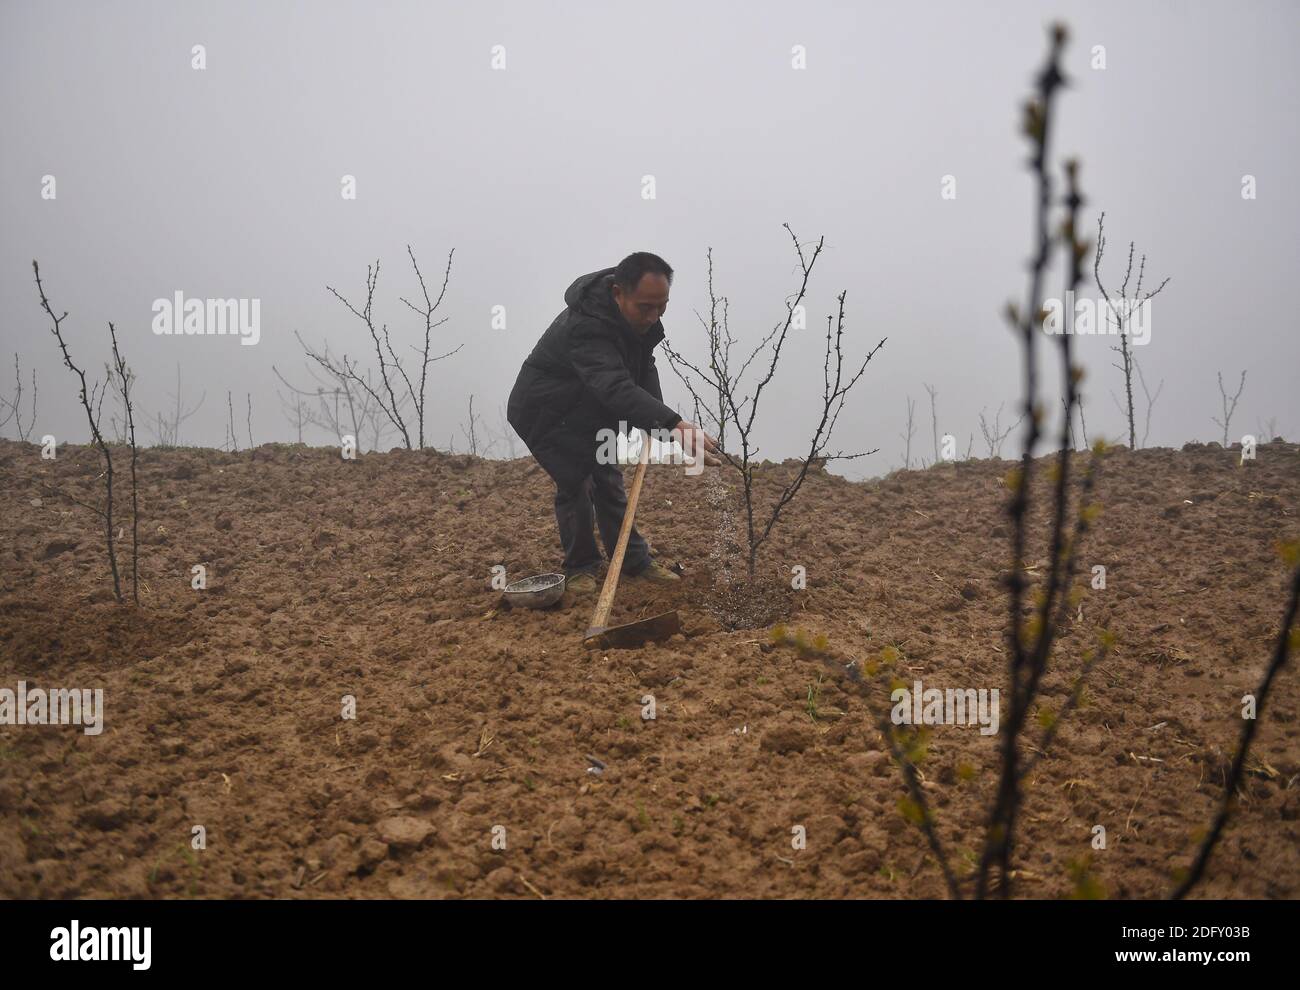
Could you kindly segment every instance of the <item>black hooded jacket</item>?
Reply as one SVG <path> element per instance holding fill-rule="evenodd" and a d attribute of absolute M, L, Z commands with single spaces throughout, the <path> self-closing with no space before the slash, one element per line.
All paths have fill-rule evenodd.
<path fill-rule="evenodd" d="M 617 431 L 621 423 L 641 429 L 673 428 L 681 417 L 664 403 L 653 351 L 666 335 L 661 321 L 640 335 L 626 322 L 611 295 L 614 267 L 576 278 L 564 295 L 566 309 L 555 318 L 522 366 L 508 401 L 507 420 L 536 456 L 540 447 L 558 446 L 570 451 L 590 451 L 593 458 L 599 442 L 597 432 L 605 428 Z"/>

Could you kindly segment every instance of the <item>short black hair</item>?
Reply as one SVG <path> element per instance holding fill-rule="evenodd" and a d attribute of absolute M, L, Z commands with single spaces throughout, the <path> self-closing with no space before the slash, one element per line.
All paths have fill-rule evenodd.
<path fill-rule="evenodd" d="M 614 274 L 614 282 L 630 293 L 635 291 L 642 277 L 648 273 L 664 274 L 671 286 L 673 270 L 664 259 L 650 252 L 634 252 L 623 259 L 616 268 Z"/>

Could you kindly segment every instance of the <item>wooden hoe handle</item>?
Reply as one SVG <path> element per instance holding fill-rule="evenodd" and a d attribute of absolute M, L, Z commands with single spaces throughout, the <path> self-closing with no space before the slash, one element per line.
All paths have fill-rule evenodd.
<path fill-rule="evenodd" d="M 588 636 L 605 628 L 611 611 L 631 530 L 648 461 L 650 446 L 650 437 L 646 431 L 642 431 L 642 450 L 634 477 L 615 550 L 611 560 L 593 616 Z"/>

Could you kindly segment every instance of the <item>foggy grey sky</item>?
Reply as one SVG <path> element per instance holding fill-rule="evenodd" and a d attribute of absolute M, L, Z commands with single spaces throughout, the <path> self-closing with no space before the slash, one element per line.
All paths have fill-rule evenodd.
<path fill-rule="evenodd" d="M 799 271 L 783 221 L 808 243 L 826 237 L 807 301 L 810 327 L 797 336 L 757 422 L 764 457 L 798 454 L 819 412 L 823 323 L 846 288 L 849 358 L 889 336 L 847 404 L 831 449 L 883 449 L 843 469 L 852 478 L 900 467 L 906 395 L 918 400 L 914 455 L 932 456 L 926 381 L 939 389 L 939 427 L 983 455 L 976 414 L 1004 402 L 1009 423 L 1019 388 L 1019 347 L 999 315 L 1007 299 L 1023 299 L 1033 194 L 1017 123 L 1053 19 L 1071 26 L 1067 63 L 1075 85 L 1062 98 L 1054 152 L 1080 156 L 1088 230 L 1104 208 L 1109 239 L 1106 272 L 1118 282 L 1130 238 L 1148 255 L 1148 278 L 1173 277 L 1154 307 L 1151 343 L 1137 353 L 1151 386 L 1166 381 L 1151 427 L 1151 446 L 1218 438 L 1216 369 L 1234 386 L 1243 367 L 1250 375 L 1232 429 L 1237 438 L 1271 417 L 1288 440 L 1300 435 L 1300 345 L 1290 296 L 1300 255 L 1296 171 L 1300 6 L 1281 3 L 655 3 L 62 3 L 0 3 L 0 393 L 11 395 L 13 353 L 39 377 L 39 435 L 84 443 L 87 426 L 35 295 L 30 260 L 36 258 L 77 360 L 102 374 L 111 319 L 139 379 L 139 405 L 159 409 L 180 362 L 188 395 L 208 398 L 181 436 L 185 443 L 220 445 L 231 389 L 243 447 L 244 392 L 252 392 L 254 441 L 290 440 L 271 366 L 307 384 L 295 331 L 340 353 L 370 355 L 367 331 L 324 289 L 328 283 L 360 303 L 368 263 L 381 258 L 376 311 L 399 340 L 415 343 L 422 324 L 397 298 L 419 293 L 404 250 L 411 243 L 430 283 L 440 284 L 448 250 L 456 251 L 438 340 L 466 347 L 431 370 L 428 434 L 439 449 L 459 435 L 470 393 L 492 429 L 525 354 L 559 311 L 569 282 L 639 249 L 660 253 L 677 271 L 664 324 L 675 347 L 700 355 L 708 247 L 736 336 L 753 343 L 780 318 Z M 262 340 L 153 335 L 151 303 L 181 290 L 188 296 L 260 298 Z M 1122 392 L 1107 338 L 1079 339 L 1090 433 L 1118 438 L 1122 421 L 1107 391 Z M 667 400 L 687 412 L 684 393 L 660 357 Z M 791 70 L 791 46 L 806 45 L 808 69 Z M 357 176 L 357 200 L 340 198 L 343 175 Z M 491 70 L 492 46 L 505 45 L 507 71 Z M 955 175 L 957 199 L 940 199 L 940 178 Z M 641 199 L 642 175 L 656 176 L 657 200 Z M 1091 46 L 1105 45 L 1107 68 L 1090 69 Z M 206 45 L 207 70 L 191 69 L 193 45 Z M 57 200 L 41 199 L 43 175 L 57 177 Z M 1257 177 L 1258 199 L 1241 199 L 1244 174 Z M 505 306 L 508 329 L 491 330 L 492 307 Z M 1047 292 L 1060 294 L 1059 264 Z"/>

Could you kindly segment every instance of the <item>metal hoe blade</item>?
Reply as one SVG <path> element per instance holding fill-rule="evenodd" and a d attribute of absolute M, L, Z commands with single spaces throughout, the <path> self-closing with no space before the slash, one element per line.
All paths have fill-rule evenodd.
<path fill-rule="evenodd" d="M 589 648 L 633 648 L 649 642 L 663 641 L 682 630 L 678 613 L 674 610 L 620 625 L 605 627 L 593 627 L 588 630 L 582 643 Z"/>

